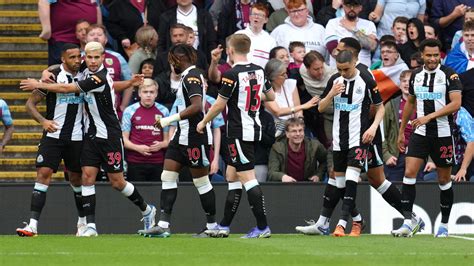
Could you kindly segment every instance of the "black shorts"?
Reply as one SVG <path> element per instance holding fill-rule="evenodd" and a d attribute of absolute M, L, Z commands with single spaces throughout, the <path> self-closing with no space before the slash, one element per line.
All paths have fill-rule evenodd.
<path fill-rule="evenodd" d="M 373 144 L 369 146 L 367 156 L 367 164 L 369 169 L 378 167 L 383 165 L 383 158 L 382 145 L 380 144 Z"/>
<path fill-rule="evenodd" d="M 209 167 L 210 163 L 209 159 L 209 155 L 210 145 L 204 144 L 198 145 L 189 143 L 188 146 L 180 145 L 175 141 L 171 141 L 168 147 L 165 155 L 165 159 L 169 159 L 178 162 L 183 165 L 185 165 L 191 168 L 202 168 Z"/>
<path fill-rule="evenodd" d="M 83 150 L 81 156 L 81 166 L 89 166 L 99 168 L 102 166 L 102 169 L 107 173 L 118 173 L 123 172 L 123 158 L 124 152 L 122 139 L 120 138 L 103 139 L 99 138 L 89 139 L 91 138 L 84 138 Z"/>
<path fill-rule="evenodd" d="M 82 141 L 74 141 L 57 139 L 44 136 L 41 140 L 38 146 L 38 151 L 36 159 L 36 168 L 47 167 L 51 169 L 56 173 L 62 159 L 63 160 L 67 169 L 72 172 L 81 173 L 80 156 L 81 152 L 83 143 Z"/>
<path fill-rule="evenodd" d="M 237 172 L 250 170 L 254 169 L 255 163 L 255 142 L 248 141 L 244 141 L 236 139 L 227 138 L 227 145 L 229 154 L 228 161 L 231 166 L 235 167 Z"/>
<path fill-rule="evenodd" d="M 416 134 L 412 134 L 408 145 L 408 149 L 406 153 L 406 157 L 414 157 L 426 160 L 429 155 L 437 167 L 450 167 L 455 164 L 453 138 L 451 137 L 431 137 L 423 136 Z"/>
<path fill-rule="evenodd" d="M 163 170 L 163 164 L 147 163 L 135 163 L 129 162 L 127 165 L 127 180 L 130 181 L 161 181 L 161 174 Z"/>
<path fill-rule="evenodd" d="M 348 150 L 337 151 L 333 151 L 333 156 L 334 172 L 345 172 L 349 166 L 361 169 L 362 170 L 364 169 L 367 163 L 367 154 L 368 146 L 357 146 L 359 147 L 354 147 Z"/>

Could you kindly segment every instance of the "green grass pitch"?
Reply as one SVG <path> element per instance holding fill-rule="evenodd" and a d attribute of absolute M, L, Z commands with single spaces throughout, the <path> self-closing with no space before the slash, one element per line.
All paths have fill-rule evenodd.
<path fill-rule="evenodd" d="M 474 265 L 474 236 L 466 236 L 472 240 L 455 238 L 437 239 L 427 235 L 418 235 L 412 238 L 394 238 L 390 236 L 364 235 L 359 238 L 342 238 L 296 235 L 274 235 L 269 239 L 242 239 L 236 234 L 226 239 L 196 239 L 189 235 L 177 235 L 166 239 L 146 238 L 136 235 L 101 235 L 96 238 L 77 238 L 73 236 L 55 235 L 42 235 L 32 238 L 21 238 L 17 236 L 0 236 L 0 265 L 157 265 L 342 265 L 346 266 L 365 265 L 441 265 L 445 266 Z"/>

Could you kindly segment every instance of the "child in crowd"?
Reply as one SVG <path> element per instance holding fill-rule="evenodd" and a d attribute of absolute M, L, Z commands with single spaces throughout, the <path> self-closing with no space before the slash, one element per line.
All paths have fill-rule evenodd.
<path fill-rule="evenodd" d="M 188 33 L 188 38 L 186 42 L 186 44 L 194 47 L 196 41 L 196 37 L 195 32 L 191 27 L 187 26 L 185 28 L 187 35 Z"/>
<path fill-rule="evenodd" d="M 407 41 L 407 37 L 406 30 L 408 22 L 408 18 L 401 16 L 399 16 L 394 19 L 392 27 L 392 32 L 397 44 L 399 45 L 403 44 Z"/>
<path fill-rule="evenodd" d="M 155 60 L 156 59 L 150 58 L 142 61 L 141 65 L 140 63 L 139 74 L 144 74 L 144 78 L 153 78 L 152 76 L 154 68 Z M 139 102 L 138 89 L 138 87 L 135 87 L 132 94 L 132 98 L 129 105 L 131 105 L 137 102 Z"/>
<path fill-rule="evenodd" d="M 293 60 L 293 62 L 289 64 L 288 68 L 290 71 L 295 68 L 299 70 L 300 67 L 303 62 L 304 55 L 306 54 L 305 47 L 304 43 L 297 41 L 293 41 L 295 42 L 290 42 L 289 47 L 289 51 L 290 55 Z"/>

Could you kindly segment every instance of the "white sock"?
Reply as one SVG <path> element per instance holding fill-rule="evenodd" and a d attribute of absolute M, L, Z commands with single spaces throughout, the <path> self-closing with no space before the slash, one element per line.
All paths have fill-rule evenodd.
<path fill-rule="evenodd" d="M 346 228 L 347 224 L 347 221 L 341 219 L 340 221 L 339 219 L 338 225 L 340 225 L 345 228 Z"/>
<path fill-rule="evenodd" d="M 86 217 L 78 217 L 78 223 L 77 221 L 78 226 L 80 224 L 87 224 Z"/>
<path fill-rule="evenodd" d="M 213 223 L 207 223 L 206 226 L 207 229 L 212 229 L 216 227 L 217 225 L 217 223 L 215 222 Z"/>
<path fill-rule="evenodd" d="M 89 223 L 88 222 L 87 227 L 90 227 L 96 229 L 96 224 L 94 223 Z"/>
<path fill-rule="evenodd" d="M 320 215 L 317 222 L 315 223 L 318 225 L 325 227 L 329 227 L 330 219 L 330 218 Z"/>
<path fill-rule="evenodd" d="M 444 227 L 444 228 L 448 229 L 448 224 L 446 223 L 440 223 L 440 227 Z"/>
<path fill-rule="evenodd" d="M 357 216 L 353 217 L 352 218 L 354 222 L 361 222 L 362 221 L 362 217 L 359 213 Z"/>
<path fill-rule="evenodd" d="M 145 210 L 143 211 L 142 212 L 143 217 L 144 216 L 149 214 L 151 212 L 151 208 L 150 205 L 147 204 L 147 206 Z"/>
<path fill-rule="evenodd" d="M 159 221 L 158 224 L 159 227 L 164 228 L 169 228 L 169 222 L 163 221 Z"/>
<path fill-rule="evenodd" d="M 38 220 L 34 219 L 31 218 L 29 224 L 29 226 L 36 229 L 37 228 Z"/>
<path fill-rule="evenodd" d="M 404 224 L 409 225 L 411 226 L 412 222 L 412 220 L 410 219 L 404 219 Z"/>

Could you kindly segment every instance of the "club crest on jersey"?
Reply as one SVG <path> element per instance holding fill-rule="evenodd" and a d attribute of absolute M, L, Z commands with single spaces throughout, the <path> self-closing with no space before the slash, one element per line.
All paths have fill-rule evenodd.
<path fill-rule="evenodd" d="M 159 119 L 163 118 L 163 116 L 158 114 L 155 114 L 155 121 L 159 120 Z"/>
<path fill-rule="evenodd" d="M 442 77 L 438 76 L 436 80 L 436 83 L 443 83 L 444 81 Z"/>
<path fill-rule="evenodd" d="M 37 163 L 42 163 L 44 160 L 43 156 L 40 154 L 37 156 L 36 162 L 37 160 Z"/>
<path fill-rule="evenodd" d="M 106 64 L 109 65 L 113 65 L 113 59 L 111 58 L 106 58 L 105 61 Z"/>
<path fill-rule="evenodd" d="M 102 82 L 102 80 L 98 77 L 96 75 L 92 75 L 91 78 L 94 82 L 96 84 L 98 84 Z"/>

